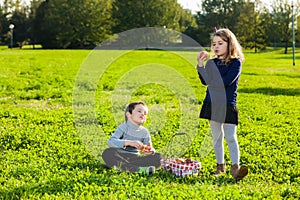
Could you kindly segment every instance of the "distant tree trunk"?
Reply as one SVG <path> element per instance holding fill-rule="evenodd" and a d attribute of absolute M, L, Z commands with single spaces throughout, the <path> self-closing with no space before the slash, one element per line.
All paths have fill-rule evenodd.
<path fill-rule="evenodd" d="M 292 38 L 292 30 L 290 26 L 292 19 L 292 10 L 290 2 L 287 0 L 273 0 L 271 8 L 272 8 L 272 17 L 274 22 L 276 22 L 277 26 L 276 31 L 278 34 L 280 38 L 277 39 L 283 39 L 281 40 L 285 45 L 285 49 L 284 53 L 287 54 L 288 50 L 288 45 Z M 296 3 L 295 9 L 296 8 L 297 8 L 293 14 L 297 16 L 299 12 L 299 3 Z"/>
<path fill-rule="evenodd" d="M 288 40 L 286 40 L 285 43 L 285 49 L 284 53 L 287 54 L 288 50 Z"/>

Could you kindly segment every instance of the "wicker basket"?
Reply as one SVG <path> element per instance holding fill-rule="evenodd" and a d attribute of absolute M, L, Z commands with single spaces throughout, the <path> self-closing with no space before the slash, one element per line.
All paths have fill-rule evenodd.
<path fill-rule="evenodd" d="M 161 165 L 164 171 L 169 171 L 177 176 L 184 177 L 188 175 L 198 175 L 199 171 L 201 168 L 201 163 L 195 160 L 186 159 L 178 158 L 169 158 L 165 159 L 162 159 L 161 161 Z"/>

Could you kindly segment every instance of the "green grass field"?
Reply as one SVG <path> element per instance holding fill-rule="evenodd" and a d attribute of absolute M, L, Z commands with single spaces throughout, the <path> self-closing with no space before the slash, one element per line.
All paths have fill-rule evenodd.
<path fill-rule="evenodd" d="M 0 199 L 220 199 L 298 199 L 300 195 L 300 165 L 299 161 L 300 143 L 300 65 L 296 59 L 296 66 L 292 66 L 292 54 L 284 55 L 282 49 L 270 50 L 259 54 L 247 53 L 239 85 L 238 104 L 240 115 L 240 123 L 237 128 L 241 154 L 241 162 L 249 166 L 249 175 L 237 184 L 229 174 L 214 179 L 215 159 L 212 149 L 203 149 L 203 142 L 208 135 L 208 121 L 197 119 L 205 93 L 205 87 L 200 84 L 195 68 L 197 52 L 135 51 L 127 52 L 115 51 L 99 52 L 100 57 L 109 58 L 116 53 L 122 55 L 116 59 L 102 72 L 96 72 L 97 60 L 93 60 L 90 64 L 95 64 L 94 72 L 79 71 L 82 67 L 89 64 L 90 51 L 84 50 L 11 50 L 0 47 Z M 88 141 L 93 141 L 92 133 L 95 128 L 108 139 L 118 124 L 122 121 L 124 105 L 133 100 L 142 100 L 147 103 L 150 111 L 148 120 L 145 126 L 152 132 L 153 143 L 157 150 L 165 147 L 176 133 L 183 129 L 189 133 L 193 140 L 179 150 L 174 147 L 174 151 L 181 151 L 183 156 L 199 160 L 203 164 L 198 176 L 178 178 L 159 169 L 155 175 L 147 177 L 106 168 L 98 158 L 94 157 L 98 142 L 89 145 Z M 83 122 L 91 125 L 91 136 L 85 133 L 85 140 L 80 134 L 79 121 L 85 119 L 81 112 L 92 107 L 96 116 L 97 122 Z M 74 85 L 82 90 L 74 97 Z M 225 160 L 230 164 L 227 147 Z M 76 110 L 78 105 L 84 105 L 81 110 Z M 299 51 L 295 57 L 300 57 Z M 99 149 L 107 148 L 102 145 Z M 103 76 L 97 77 L 97 73 Z"/>

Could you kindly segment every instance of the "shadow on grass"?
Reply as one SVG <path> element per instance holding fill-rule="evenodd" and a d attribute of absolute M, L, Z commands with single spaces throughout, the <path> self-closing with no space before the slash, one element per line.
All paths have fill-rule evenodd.
<path fill-rule="evenodd" d="M 300 75 L 298 74 L 287 74 L 289 73 L 283 74 L 262 74 L 250 72 L 246 72 L 244 73 L 243 74 L 243 75 L 256 76 L 273 76 L 280 77 L 295 78 L 300 78 Z"/>
<path fill-rule="evenodd" d="M 259 88 L 242 88 L 237 91 L 240 93 L 255 93 L 267 95 L 274 96 L 282 95 L 287 96 L 299 96 L 300 94 L 300 88 L 278 88 L 266 87 L 263 87 Z"/>
<path fill-rule="evenodd" d="M 0 191 L 0 196 L 11 199 L 19 199 L 23 197 L 29 197 L 26 195 L 36 195 L 39 197 L 46 195 L 58 195 L 58 196 L 67 194 L 71 197 L 77 193 L 79 188 L 83 189 L 89 185 L 97 185 L 107 189 L 107 191 L 105 190 L 98 191 L 100 196 L 102 192 L 104 196 L 105 193 L 109 191 L 117 190 L 119 184 L 126 182 L 132 182 L 139 183 L 144 185 L 153 184 L 158 182 L 157 180 L 163 181 L 165 185 L 184 184 L 193 185 L 197 184 L 210 185 L 214 185 L 220 187 L 230 185 L 239 184 L 228 174 L 215 178 L 212 174 L 208 175 L 201 175 L 196 176 L 192 175 L 184 178 L 180 177 L 177 177 L 173 174 L 168 172 L 164 172 L 160 169 L 153 175 L 148 176 L 125 172 L 120 171 L 112 169 L 108 169 L 105 165 L 99 164 L 98 169 L 90 174 L 86 174 L 79 177 L 57 176 L 55 179 L 54 177 L 50 180 L 46 180 L 41 182 L 27 183 L 21 186 L 17 186 L 10 188 L 5 191 Z M 127 187 L 131 187 L 129 183 Z"/>
<path fill-rule="evenodd" d="M 231 175 L 227 173 L 221 176 L 217 177 L 217 178 L 212 175 L 214 174 L 203 174 L 199 171 L 199 175 L 189 175 L 185 177 L 180 177 L 176 176 L 170 172 L 166 172 L 161 170 L 153 176 L 156 179 L 162 180 L 166 183 L 175 184 L 173 183 L 182 184 L 186 184 L 190 185 L 201 184 L 205 185 L 205 184 L 218 186 L 219 187 L 227 185 L 233 185 L 238 183 Z"/>

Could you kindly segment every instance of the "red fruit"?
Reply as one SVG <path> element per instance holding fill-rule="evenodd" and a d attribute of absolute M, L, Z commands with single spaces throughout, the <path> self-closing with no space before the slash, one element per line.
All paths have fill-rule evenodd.
<path fill-rule="evenodd" d="M 184 159 L 180 158 L 175 158 L 175 162 L 178 164 L 182 164 L 186 161 Z"/>
<path fill-rule="evenodd" d="M 199 54 L 199 58 L 205 58 L 205 60 L 208 60 L 209 58 L 209 53 L 206 51 L 201 51 Z"/>
<path fill-rule="evenodd" d="M 151 150 L 151 146 L 144 145 L 141 150 L 142 152 L 146 151 L 150 151 Z"/>

